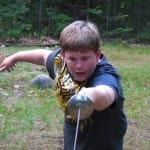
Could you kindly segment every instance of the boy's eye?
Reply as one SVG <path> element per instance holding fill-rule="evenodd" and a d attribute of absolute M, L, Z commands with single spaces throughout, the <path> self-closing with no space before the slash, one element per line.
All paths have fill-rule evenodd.
<path fill-rule="evenodd" d="M 68 58 L 72 61 L 75 61 L 77 59 L 73 57 Z"/>
<path fill-rule="evenodd" d="M 82 60 L 87 60 L 89 58 L 87 57 L 83 57 Z"/>
<path fill-rule="evenodd" d="M 77 58 L 73 57 L 69 57 L 69 60 L 72 61 L 77 61 L 79 59 Z M 80 58 L 81 61 L 84 61 L 89 59 L 89 57 L 84 57 Z"/>

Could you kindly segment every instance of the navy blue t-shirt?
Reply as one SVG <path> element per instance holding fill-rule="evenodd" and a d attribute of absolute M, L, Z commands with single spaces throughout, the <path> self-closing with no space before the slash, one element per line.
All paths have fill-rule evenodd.
<path fill-rule="evenodd" d="M 80 90 L 81 87 L 93 87 L 99 85 L 107 85 L 114 89 L 116 96 L 115 102 L 110 106 L 106 109 L 102 111 L 94 111 L 92 115 L 88 118 L 84 120 L 80 121 L 78 136 L 77 145 L 77 150 L 122 150 L 123 146 L 123 138 L 126 132 L 127 124 L 126 118 L 123 107 L 124 99 L 122 87 L 120 81 L 120 76 L 113 66 L 109 64 L 107 60 L 103 54 L 101 56 L 101 60 L 97 65 L 95 70 L 91 77 L 83 84 L 74 82 L 72 78 L 68 71 L 66 66 L 63 60 L 59 54 L 61 50 L 60 48 L 49 55 L 46 66 L 50 76 L 56 81 L 56 95 L 65 112 L 65 104 L 73 94 L 75 94 L 76 90 Z M 73 148 L 75 134 L 76 126 L 76 122 L 74 122 L 70 119 L 68 119 L 67 114 L 65 114 L 64 129 L 64 150 L 72 150 Z"/>

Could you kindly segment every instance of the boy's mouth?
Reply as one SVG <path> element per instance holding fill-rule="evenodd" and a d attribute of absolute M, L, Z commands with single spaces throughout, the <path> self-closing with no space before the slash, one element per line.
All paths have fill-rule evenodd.
<path fill-rule="evenodd" d="M 76 72 L 77 75 L 81 76 L 85 74 L 85 72 Z"/>

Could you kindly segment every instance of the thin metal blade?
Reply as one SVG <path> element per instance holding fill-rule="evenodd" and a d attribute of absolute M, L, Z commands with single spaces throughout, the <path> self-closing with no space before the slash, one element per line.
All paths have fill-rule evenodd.
<path fill-rule="evenodd" d="M 80 110 L 81 112 L 80 108 L 81 107 L 79 107 L 77 119 L 76 131 L 75 135 L 74 146 L 73 150 L 76 150 L 77 140 L 78 135 L 78 131 L 80 119 Z"/>

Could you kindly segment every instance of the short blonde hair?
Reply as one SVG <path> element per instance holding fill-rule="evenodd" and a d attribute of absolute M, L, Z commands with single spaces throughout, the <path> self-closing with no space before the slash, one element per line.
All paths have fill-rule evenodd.
<path fill-rule="evenodd" d="M 87 21 L 74 21 L 74 22 L 67 26 L 63 29 L 60 35 L 60 45 L 62 49 L 62 50 L 66 51 L 83 50 L 89 49 L 95 51 L 97 51 L 99 49 L 100 45 L 100 34 L 97 27 L 94 23 Z"/>

